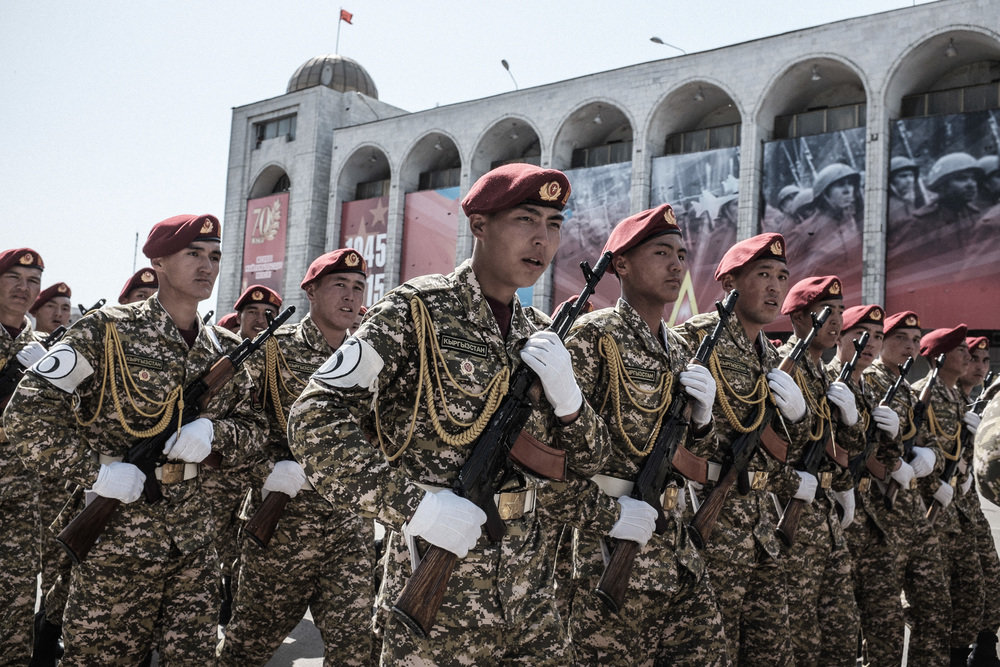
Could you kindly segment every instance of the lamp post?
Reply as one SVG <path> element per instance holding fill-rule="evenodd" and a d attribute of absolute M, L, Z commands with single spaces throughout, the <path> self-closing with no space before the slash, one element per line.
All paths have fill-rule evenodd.
<path fill-rule="evenodd" d="M 676 49 L 680 51 L 686 55 L 686 51 L 679 47 L 666 42 L 657 36 L 653 36 L 648 39 L 653 43 L 670 47 Z"/>
<path fill-rule="evenodd" d="M 515 86 L 515 90 L 519 90 L 516 80 L 510 70 L 509 62 L 505 59 L 501 59 L 501 64 L 506 71 L 507 71 L 511 78 Z"/>

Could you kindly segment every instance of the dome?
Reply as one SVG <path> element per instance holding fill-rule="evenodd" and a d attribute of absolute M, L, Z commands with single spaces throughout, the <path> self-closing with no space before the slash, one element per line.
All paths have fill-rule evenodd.
<path fill-rule="evenodd" d="M 315 86 L 323 85 L 342 92 L 357 91 L 373 98 L 378 99 L 377 89 L 371 77 L 363 67 L 353 60 L 339 55 L 325 55 L 312 58 L 299 67 L 289 81 L 286 92 L 289 93 Z"/>

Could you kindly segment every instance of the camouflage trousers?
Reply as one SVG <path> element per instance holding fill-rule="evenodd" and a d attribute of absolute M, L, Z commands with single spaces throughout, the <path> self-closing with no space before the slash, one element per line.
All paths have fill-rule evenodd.
<path fill-rule="evenodd" d="M 990 525 L 980 506 L 973 516 L 972 529 L 976 539 L 983 576 L 983 588 L 986 593 L 982 629 L 989 629 L 995 632 L 1000 628 L 1000 558 L 997 545 L 993 537 Z"/>
<path fill-rule="evenodd" d="M 2 539 L 0 543 L 0 665 L 27 665 L 32 651 L 33 623 L 36 595 L 36 579 L 39 566 L 37 531 L 38 522 L 36 497 L 32 485 L 17 483 L 0 490 L 0 515 L 2 522 Z"/>
<path fill-rule="evenodd" d="M 72 569 L 70 592 L 63 619 L 63 634 L 66 651 L 60 667 L 86 665 L 134 665 L 139 663 L 152 648 L 155 640 L 160 664 L 207 665 L 213 663 L 217 632 L 214 589 L 216 565 L 214 550 L 204 549 L 190 554 L 177 554 L 168 561 L 147 561 L 115 554 L 95 558 L 93 554 L 81 564 Z"/>
<path fill-rule="evenodd" d="M 39 548 L 41 556 L 41 587 L 44 597 L 44 608 L 49 622 L 61 625 L 72 561 L 56 539 L 56 535 L 50 527 L 73 495 L 60 479 L 42 478 L 38 486 L 40 526 L 39 531 Z"/>
<path fill-rule="evenodd" d="M 973 643 L 979 630 L 983 628 L 983 612 L 985 604 L 985 592 L 983 586 L 983 573 L 978 553 L 978 545 L 972 523 L 959 511 L 960 532 L 946 533 L 942 536 L 947 566 L 945 572 L 949 585 L 951 604 L 951 620 L 950 647 L 966 647 Z"/>
<path fill-rule="evenodd" d="M 373 603 L 374 529 L 372 521 L 336 509 L 315 491 L 302 491 L 289 501 L 268 546 L 263 548 L 244 536 L 237 591 L 233 611 L 220 652 L 220 664 L 238 666 L 264 664 L 300 621 L 308 608 L 323 639 L 325 665 L 369 665 L 372 639 L 371 612 Z"/>

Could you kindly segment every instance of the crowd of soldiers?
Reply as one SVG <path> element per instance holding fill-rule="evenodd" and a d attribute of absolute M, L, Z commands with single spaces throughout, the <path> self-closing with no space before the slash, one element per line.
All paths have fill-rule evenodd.
<path fill-rule="evenodd" d="M 68 330 L 71 292 L 64 282 L 42 290 L 43 258 L 29 247 L 0 251 L 0 360 L 6 406 L 0 438 L 0 503 L 4 535 L 0 561 L 0 665 L 147 665 L 155 651 L 162 665 L 263 665 L 309 609 L 321 635 L 327 665 L 857 665 L 901 665 L 909 625 L 908 665 L 964 665 L 993 650 L 1000 621 L 1000 563 L 977 493 L 1000 501 L 1000 381 L 983 387 L 989 364 L 988 339 L 968 336 L 965 324 L 924 332 L 917 311 L 887 313 L 877 304 L 845 304 L 837 275 L 797 276 L 781 233 L 765 233 L 731 245 L 714 273 L 726 303 L 670 329 L 661 317 L 678 297 L 688 264 L 684 233 L 667 204 L 629 216 L 614 228 L 584 293 L 550 317 L 519 302 L 516 291 L 537 283 L 557 251 L 571 183 L 557 170 L 518 164 L 497 168 L 478 179 L 461 203 L 475 241 L 471 257 L 450 274 L 410 279 L 363 312 L 368 264 L 358 251 L 345 247 L 316 257 L 301 282 L 310 311 L 295 324 L 283 324 L 282 296 L 263 285 L 250 285 L 218 325 L 204 323 L 197 306 L 212 294 L 222 258 L 220 221 L 210 215 L 180 215 L 155 224 L 142 250 L 152 265 L 129 278 L 115 306 L 89 308 Z M 577 316 L 600 275 L 621 285 L 617 305 Z M 906 372 L 919 356 L 932 371 L 911 385 Z M 767 338 L 775 323 L 793 330 L 787 342 Z M 44 599 L 35 613 L 38 575 Z"/>

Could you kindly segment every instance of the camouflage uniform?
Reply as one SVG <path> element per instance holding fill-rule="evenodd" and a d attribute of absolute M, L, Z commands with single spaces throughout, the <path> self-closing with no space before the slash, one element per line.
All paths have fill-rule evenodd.
<path fill-rule="evenodd" d="M 573 530 L 573 582 L 575 591 L 569 625 L 579 664 L 606 664 L 729 665 L 720 612 L 701 557 L 687 535 L 680 504 L 665 511 L 669 527 L 654 536 L 636 558 L 623 608 L 613 615 L 593 592 L 605 567 L 603 549 L 614 549 L 614 540 L 605 537 L 617 518 L 617 507 L 608 513 L 605 505 L 593 504 L 604 511 L 587 518 L 586 529 Z M 652 334 L 642 317 L 622 298 L 615 307 L 581 316 L 566 341 L 582 391 L 588 402 L 597 408 L 607 426 L 614 449 L 601 474 L 628 481 L 634 480 L 645 457 L 633 450 L 645 451 L 652 445 L 671 396 L 683 390 L 677 377 L 692 356 L 685 341 L 661 323 L 662 340 Z M 684 441 L 695 454 L 709 455 L 716 449 L 712 431 L 703 440 L 686 437 Z M 684 479 L 677 475 L 671 485 L 679 488 L 683 500 Z M 592 486 L 591 492 L 602 493 Z"/>
<path fill-rule="evenodd" d="M 409 550 L 401 531 L 425 493 L 424 487 L 451 487 L 471 449 L 464 439 L 438 436 L 431 420 L 437 418 L 451 435 L 483 414 L 489 393 L 502 396 L 503 388 L 490 382 L 519 364 L 521 341 L 535 330 L 515 298 L 509 333 L 504 340 L 468 261 L 447 276 L 424 276 L 400 286 L 369 310 L 359 331 L 316 373 L 292 410 L 289 420 L 289 440 L 292 451 L 305 468 L 310 483 L 330 502 L 378 520 L 394 531 L 387 534 L 387 561 L 379 596 L 384 602 L 395 600 L 411 573 Z M 542 520 L 537 511 L 526 511 L 522 517 L 506 520 L 507 534 L 497 545 L 485 539 L 455 566 L 439 613 L 427 640 L 415 637 L 395 615 L 388 616 L 381 658 L 384 664 L 414 664 L 420 660 L 443 664 L 521 663 L 526 664 L 567 664 L 572 654 L 554 603 L 553 561 L 560 525 Z M 592 475 L 607 457 L 607 434 L 586 401 L 576 421 L 559 426 L 547 405 L 533 412 L 525 429 L 541 440 L 567 450 L 567 464 L 581 474 Z M 526 498 L 548 483 L 514 467 L 504 481 L 504 490 Z M 380 370 L 340 373 L 339 364 L 360 356 L 363 365 L 378 358 Z M 438 382 L 419 373 L 421 359 Z M 553 494 L 551 501 L 573 502 L 569 496 Z M 369 433 L 384 453 L 365 437 Z M 417 538 L 420 553 L 426 544 Z"/>
<path fill-rule="evenodd" d="M 729 656 L 738 664 L 784 665 L 792 662 L 789 629 L 789 610 L 782 563 L 779 561 L 780 546 L 775 534 L 773 502 L 768 490 L 788 497 L 796 493 L 800 479 L 792 470 L 759 447 L 747 469 L 757 473 L 751 486 L 762 487 L 761 478 L 767 476 L 762 488 L 753 488 L 744 496 L 733 488 L 703 554 L 723 617 Z M 718 464 L 727 462 L 731 443 L 739 437 L 739 432 L 722 406 L 725 400 L 740 424 L 752 424 L 770 394 L 763 376 L 780 363 L 777 351 L 761 333 L 756 341 L 749 341 L 737 317 L 728 319 L 724 334 L 717 343 L 710 367 L 719 387 L 712 418 L 718 438 L 717 451 L 709 459 Z M 718 322 L 718 313 L 697 314 L 675 330 L 694 347 Z M 813 419 L 808 415 L 797 424 L 786 424 L 793 442 L 799 441 L 808 431 Z M 758 404 L 745 403 L 732 394 L 751 395 L 757 386 L 756 398 L 764 398 Z M 779 434 L 784 432 L 783 422 L 779 412 L 774 419 L 774 427 Z M 712 481 L 698 494 L 702 503 L 714 486 Z"/>
<path fill-rule="evenodd" d="M 8 439 L 8 435 L 0 428 L 0 514 L 3 518 L 3 534 L 0 543 L 0 664 L 26 665 L 32 652 L 32 627 L 36 594 L 36 576 L 39 566 L 38 541 L 38 508 L 36 500 L 35 473 L 27 471 L 18 457 L 16 448 Z M 9 363 L 16 363 L 15 355 L 22 347 L 37 339 L 29 320 L 25 317 L 23 330 L 13 339 L 5 326 L 0 328 L 0 359 L 4 362 L 0 370 Z"/>
<path fill-rule="evenodd" d="M 288 502 L 266 549 L 249 539 L 244 539 L 233 618 L 227 628 L 220 664 L 245 665 L 265 663 L 300 621 L 308 607 L 323 638 L 325 665 L 368 665 L 371 639 L 370 620 L 373 599 L 374 523 L 329 502 L 311 488 L 304 488 Z M 308 314 L 301 322 L 279 328 L 265 353 L 268 369 L 257 395 L 263 395 L 263 407 L 271 422 L 266 471 L 255 486 L 254 500 L 240 513 L 248 519 L 259 504 L 259 488 L 275 461 L 290 458 L 285 427 L 288 412 L 311 374 L 330 356 L 330 347 Z"/>
<path fill-rule="evenodd" d="M 213 607 L 214 529 L 211 502 L 201 490 L 207 470 L 202 465 L 199 475 L 189 480 L 161 485 L 164 499 L 155 505 L 140 501 L 120 505 L 86 560 L 72 571 L 69 599 L 64 616 L 65 666 L 115 660 L 138 662 L 151 647 L 155 626 L 163 627 L 159 647 L 161 660 L 203 664 L 213 661 L 216 638 L 216 621 Z M 64 339 L 63 354 L 72 349 L 94 369 L 69 395 L 39 375 L 29 374 L 23 380 L 6 415 L 5 428 L 27 464 L 35 470 L 45 470 L 88 488 L 96 478 L 99 457 L 121 457 L 140 431 L 176 428 L 176 417 L 165 414 L 171 407 L 171 392 L 183 388 L 210 367 L 220 354 L 220 344 L 232 348 L 240 341 L 227 332 L 203 327 L 199 320 L 197 338 L 190 348 L 155 296 L 144 302 L 101 310 L 80 321 Z M 261 440 L 264 420 L 249 408 L 249 377 L 240 372 L 221 390 L 201 416 L 214 420 L 214 450 L 224 456 L 221 470 L 210 474 L 224 474 L 227 466 L 245 455 L 241 447 Z"/>
<path fill-rule="evenodd" d="M 1000 397 L 1000 378 L 986 390 L 989 402 L 983 414 L 983 418 L 976 435 L 975 444 L 974 466 L 979 490 L 986 498 L 995 504 L 1000 503 Z"/>

